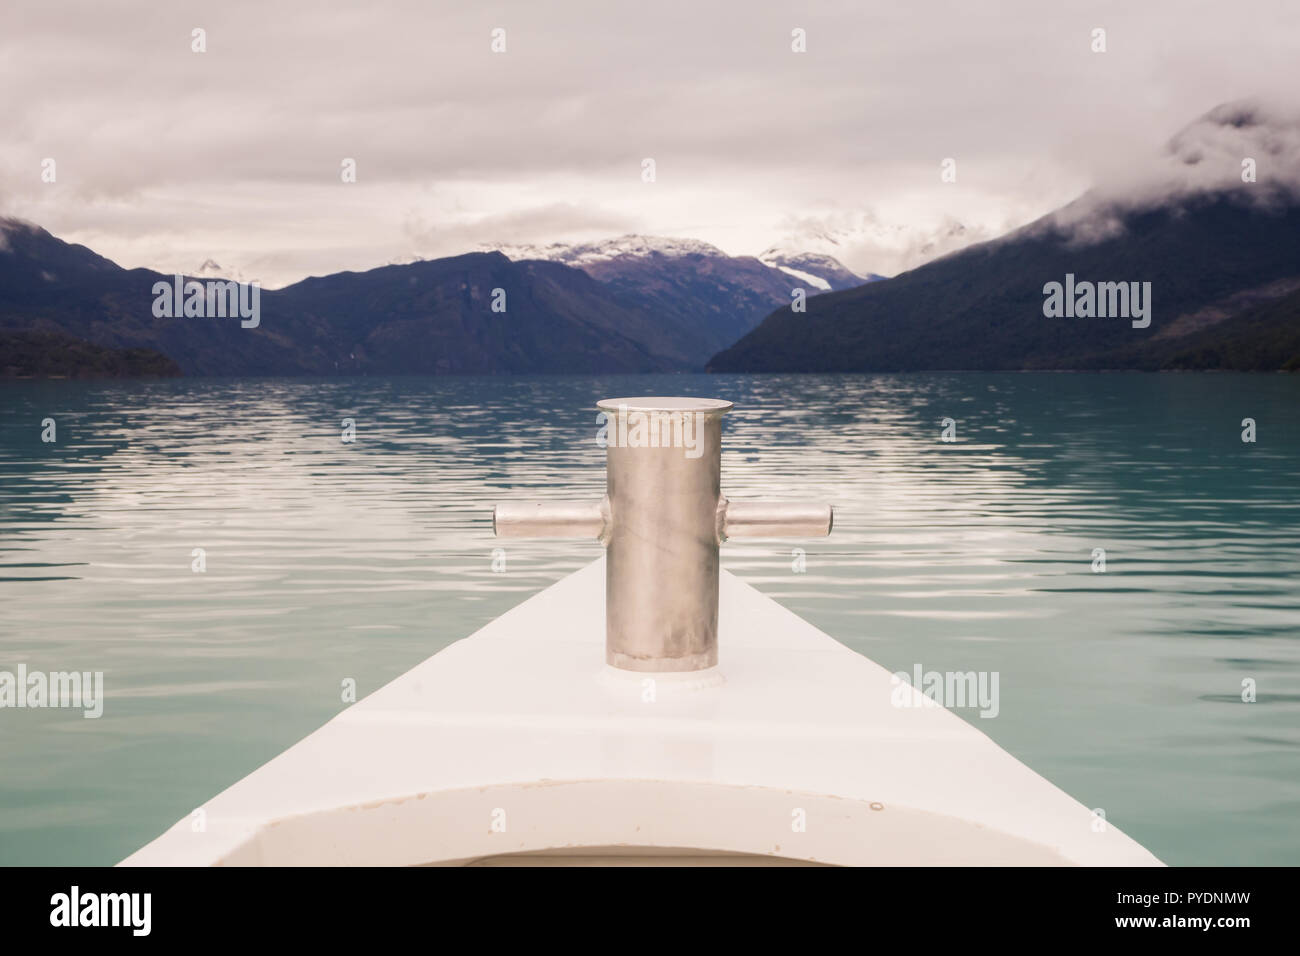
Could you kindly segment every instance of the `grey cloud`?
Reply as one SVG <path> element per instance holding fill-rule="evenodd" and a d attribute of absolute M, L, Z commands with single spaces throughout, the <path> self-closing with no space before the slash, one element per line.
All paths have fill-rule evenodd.
<path fill-rule="evenodd" d="M 1044 226 L 1066 230 L 1075 241 L 1086 243 L 1106 238 L 1123 229 L 1123 217 L 1132 211 L 1159 206 L 1180 205 L 1209 194 L 1233 196 L 1240 201 L 1270 206 L 1300 198 L 1300 110 L 1290 104 L 1251 98 L 1218 105 L 1174 134 L 1159 154 L 1112 173 L 1104 183 L 1051 217 Z M 1255 163 L 1255 181 L 1243 180 L 1243 164 L 1249 160 Z"/>
<path fill-rule="evenodd" d="M 591 233 L 616 234 L 638 231 L 641 224 L 637 219 L 608 212 L 598 208 L 583 208 L 567 203 L 557 203 L 490 216 L 473 222 L 430 227 L 417 218 L 409 219 L 404 228 L 414 247 L 437 254 L 449 254 L 447 250 L 462 251 L 483 246 L 492 247 L 509 244 L 524 244 L 562 240 L 569 236 Z"/>
<path fill-rule="evenodd" d="M 1293 4 L 1263 0 L 1190 8 L 1180 0 L 1098 1 L 1083 7 L 1008 0 L 993 10 L 954 0 L 866 6 L 850 1 L 792 5 L 778 0 L 660 0 L 648 6 L 592 0 L 511 0 L 490 6 L 386 0 L 346 6 L 301 0 L 205 2 L 7 0 L 0 10 L 0 83 L 23 94 L 6 97 L 0 157 L 1 212 L 20 215 L 128 264 L 191 268 L 210 257 L 249 273 L 260 261 L 286 280 L 339 264 L 360 269 L 413 251 L 411 242 L 547 241 L 561 236 L 499 234 L 553 227 L 613 234 L 631 230 L 709 240 L 733 253 L 756 253 L 788 236 L 788 220 L 872 214 L 901 228 L 856 243 L 854 269 L 890 271 L 868 255 L 905 267 L 963 241 L 949 226 L 962 223 L 970 239 L 1022 224 L 1157 151 L 1164 138 L 1215 103 L 1252 91 L 1295 103 L 1293 52 L 1300 47 L 1300 13 Z M 955 156 L 963 173 L 954 189 L 938 183 L 937 162 Z M 59 160 L 59 185 L 40 184 L 37 166 L 46 155 Z M 638 179 L 642 157 L 656 158 L 660 181 L 649 190 Z M 359 182 L 344 188 L 337 175 L 344 156 L 358 161 Z M 1087 45 L 1094 25 L 1108 29 L 1109 52 L 1092 55 Z M 490 53 L 490 29 L 506 28 L 508 53 Z M 208 53 L 189 52 L 193 27 L 206 28 Z M 792 28 L 807 29 L 808 53 L 790 52 Z"/>

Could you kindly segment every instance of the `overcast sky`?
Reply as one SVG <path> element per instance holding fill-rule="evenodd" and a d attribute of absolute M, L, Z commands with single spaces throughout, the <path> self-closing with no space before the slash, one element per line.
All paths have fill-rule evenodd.
<path fill-rule="evenodd" d="M 755 254 L 777 242 L 816 246 L 837 236 L 840 259 L 856 270 L 894 273 L 965 242 L 1003 233 L 1071 199 L 1116 169 L 1145 162 L 1178 130 L 1220 102 L 1258 95 L 1293 105 L 1300 94 L 1300 4 L 1292 0 L 845 2 L 538 0 L 523 2 L 249 2 L 5 0 L 0 10 L 0 214 L 22 217 L 127 265 L 193 273 L 206 259 L 273 287 L 314 274 L 473 250 L 484 244 L 588 240 L 631 232 L 707 240 L 734 254 Z M 941 183 L 940 163 L 955 158 L 957 182 Z M 345 157 L 357 162 L 357 183 L 340 181 Z M 793 29 L 806 30 L 807 53 L 791 52 Z M 191 52 L 193 28 L 206 30 L 206 53 Z M 1092 53 L 1093 29 L 1105 28 L 1107 52 Z M 505 29 L 506 53 L 493 53 L 491 31 Z M 641 181 L 644 158 L 656 160 L 656 182 Z M 56 183 L 40 180 L 46 158 L 56 160 Z"/>

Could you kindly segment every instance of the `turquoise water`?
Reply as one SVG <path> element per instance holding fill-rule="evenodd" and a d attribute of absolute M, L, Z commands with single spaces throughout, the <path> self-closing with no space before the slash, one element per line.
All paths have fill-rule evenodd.
<path fill-rule="evenodd" d="M 725 425 L 724 487 L 732 497 L 826 497 L 837 507 L 834 535 L 806 543 L 806 572 L 795 574 L 789 541 L 725 545 L 724 565 L 834 636 L 891 669 L 998 671 L 1001 709 L 993 720 L 957 711 L 1021 759 L 1173 864 L 1300 864 L 1300 422 L 1300 377 L 1227 375 L 1070 375 L 1041 373 L 868 376 L 696 376 L 490 379 L 216 380 L 109 383 L 0 383 L 0 669 L 104 671 L 106 706 L 97 721 L 68 709 L 0 709 L 0 864 L 112 864 L 341 710 L 340 681 L 354 678 L 360 697 L 599 554 L 596 543 L 510 541 L 504 574 L 492 571 L 491 505 L 502 497 L 596 497 L 603 491 L 603 453 L 595 444 L 594 400 L 614 395 L 679 394 L 721 397 L 738 403 Z M 1244 417 L 1257 420 L 1258 441 L 1240 441 Z M 356 442 L 340 441 L 342 418 L 356 420 Z M 939 441 L 942 418 L 954 419 L 956 442 Z M 40 441 L 45 417 L 56 419 L 56 443 Z M 1106 573 L 1092 572 L 1094 548 L 1106 549 Z M 1241 701 L 1244 679 L 1257 682 L 1256 702 Z M 206 572 L 192 571 L 193 549 L 204 548 Z"/>

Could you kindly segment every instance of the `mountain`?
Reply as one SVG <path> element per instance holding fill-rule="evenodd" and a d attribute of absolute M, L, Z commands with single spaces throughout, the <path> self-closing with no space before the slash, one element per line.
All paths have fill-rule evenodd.
<path fill-rule="evenodd" d="M 643 236 L 634 234 L 627 234 L 617 238 L 581 243 L 568 243 L 497 245 L 487 247 L 484 251 L 499 251 L 516 261 L 535 259 L 561 262 L 574 267 L 583 268 L 617 259 L 643 259 L 658 256 L 671 259 L 693 256 L 723 259 L 731 258 L 718 247 L 700 240 Z"/>
<path fill-rule="evenodd" d="M 477 253 L 445 259 L 309 279 L 279 291 L 261 291 L 259 325 L 245 329 L 238 318 L 155 317 L 153 285 L 173 278 L 144 269 L 126 270 L 81 246 L 66 243 L 27 222 L 0 220 L 0 331 L 48 333 L 71 339 L 109 349 L 148 349 L 170 358 L 188 375 L 385 373 L 640 372 L 680 368 L 687 360 L 671 336 L 649 316 L 627 311 L 597 282 L 581 271 L 551 263 L 513 263 L 500 253 Z M 506 312 L 492 311 L 494 289 L 504 289 Z M 9 366 L 8 347 L 0 356 L 0 368 Z"/>
<path fill-rule="evenodd" d="M 481 253 L 309 279 L 267 295 L 265 326 L 314 330 L 322 358 L 336 363 L 326 372 L 421 374 L 566 372 L 573 373 L 662 371 L 699 364 L 699 353 L 689 356 L 668 330 L 651 315 L 625 308 L 599 283 L 581 271 L 556 263 L 537 261 L 513 262 L 499 252 Z M 504 290 L 505 312 L 491 310 L 496 289 Z"/>
<path fill-rule="evenodd" d="M 0 378 L 105 378 L 155 376 L 164 377 L 181 375 L 180 368 L 173 360 L 152 349 L 113 349 L 95 345 L 58 332 L 26 331 L 7 331 L 0 328 Z"/>
<path fill-rule="evenodd" d="M 606 285 L 623 306 L 638 311 L 649 311 L 672 330 L 690 356 L 710 356 L 751 330 L 777 305 L 790 302 L 794 287 L 804 288 L 809 297 L 831 289 L 850 288 L 869 280 L 852 273 L 831 256 L 790 253 L 770 262 L 759 257 L 729 256 L 716 246 L 697 240 L 631 235 L 590 243 L 493 247 L 517 261 L 544 260 L 573 266 Z M 799 265 L 788 267 L 780 258 Z"/>
<path fill-rule="evenodd" d="M 1300 205 L 1293 172 L 1297 124 L 1250 104 L 1229 104 L 1210 112 L 1172 139 L 1158 169 L 1136 181 L 1098 190 L 1004 238 L 972 246 L 896 277 L 808 300 L 806 313 L 777 309 L 759 327 L 708 362 L 712 371 L 881 371 L 938 369 L 1296 368 L 1299 363 L 1300 296 Z M 1150 283 L 1151 321 L 1147 328 L 1135 328 L 1131 319 L 1047 317 L 1044 313 L 1048 283 Z M 1242 157 L 1254 157 L 1274 174 L 1270 181 L 1241 182 Z"/>
<path fill-rule="evenodd" d="M 310 278 L 280 290 L 261 290 L 257 327 L 243 328 L 238 318 L 155 317 L 154 283 L 171 283 L 172 277 L 144 269 L 126 270 L 84 247 L 63 242 L 36 226 L 16 220 L 0 220 L 0 333 L 0 374 L 132 374 L 128 369 L 173 370 L 172 362 L 188 375 L 402 374 L 643 372 L 702 369 L 704 359 L 754 327 L 775 304 L 790 300 L 791 276 L 750 257 L 731 258 L 709 245 L 688 240 L 644 240 L 634 237 L 580 247 L 547 247 L 548 255 L 507 255 L 492 251 Z M 225 270 L 210 259 L 189 279 L 214 282 Z M 502 289 L 505 312 L 492 309 Z M 50 363 L 36 354 L 43 346 L 51 350 Z M 146 350 L 112 356 L 103 350 Z M 41 333 L 37 338 L 14 338 L 15 333 Z M 22 351 L 22 362 L 7 360 Z"/>
<path fill-rule="evenodd" d="M 232 279 L 238 282 L 243 283 L 250 281 L 241 270 L 224 267 L 213 259 L 208 257 L 194 272 L 193 276 L 198 279 Z"/>
<path fill-rule="evenodd" d="M 671 261 L 681 266 L 698 268 L 706 264 L 710 274 L 721 280 L 730 273 L 738 284 L 767 295 L 779 288 L 782 302 L 790 298 L 789 280 L 778 276 L 774 286 L 770 272 L 784 273 L 805 283 L 810 294 L 854 287 L 883 277 L 872 274 L 862 277 L 848 269 L 832 255 L 784 243 L 770 248 L 757 257 L 730 256 L 715 246 L 699 240 L 630 235 L 589 243 L 534 245 L 499 245 L 489 247 L 505 254 L 514 260 L 541 259 L 560 262 L 584 270 L 600 280 L 613 276 L 631 278 L 636 266 Z M 755 270 L 754 261 L 768 267 L 768 271 Z"/>
<path fill-rule="evenodd" d="M 248 338 L 223 342 L 213 334 L 223 330 L 176 324 L 169 328 L 155 326 L 151 313 L 153 282 L 164 278 L 146 270 L 125 270 L 83 246 L 62 242 L 40 228 L 20 220 L 0 219 L 0 376 L 57 375 L 73 377 L 142 374 L 177 374 L 180 347 L 197 332 L 207 351 L 217 354 L 251 342 Z"/>
<path fill-rule="evenodd" d="M 930 213 L 900 219 L 898 212 L 887 214 L 876 208 L 868 207 L 791 218 L 783 224 L 784 236 L 758 257 L 769 264 L 778 257 L 825 256 L 839 263 L 867 262 L 888 264 L 889 272 L 884 274 L 866 273 L 861 278 L 876 279 L 906 271 L 975 243 L 997 237 L 987 227 L 967 224 L 949 214 Z"/>
<path fill-rule="evenodd" d="M 839 261 L 828 255 L 818 253 L 785 251 L 778 247 L 771 247 L 757 258 L 766 265 L 778 269 L 820 291 L 841 291 L 885 278 L 873 273 L 866 276 L 860 276 L 844 267 Z"/>
<path fill-rule="evenodd" d="M 1179 337 L 1176 348 L 1160 356 L 1160 367 L 1170 369 L 1197 370 L 1269 370 L 1300 371 L 1300 289 L 1273 299 L 1267 299 L 1236 312 L 1228 328 L 1202 328 Z"/>

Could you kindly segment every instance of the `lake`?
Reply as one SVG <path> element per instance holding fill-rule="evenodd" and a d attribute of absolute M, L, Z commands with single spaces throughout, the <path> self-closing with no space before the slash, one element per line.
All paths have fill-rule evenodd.
<path fill-rule="evenodd" d="M 658 394 L 726 398 L 738 406 L 724 421 L 723 488 L 731 497 L 826 498 L 837 508 L 832 537 L 724 544 L 723 565 L 825 631 L 890 669 L 997 672 L 1000 700 L 996 717 L 956 713 L 1170 864 L 1300 864 L 1300 376 L 936 373 L 862 376 L 703 376 L 206 380 L 0 383 L 0 670 L 104 672 L 104 715 L 90 720 L 74 709 L 0 709 L 0 864 L 113 864 L 342 710 L 341 681 L 354 679 L 359 698 L 600 554 L 595 541 L 495 541 L 491 505 L 508 497 L 599 498 L 605 475 L 593 405 L 598 398 Z M 1255 420 L 1256 442 L 1242 442 L 1243 418 Z M 493 570 L 493 549 L 505 544 L 505 570 Z M 354 420 L 355 441 L 342 441 L 343 419 Z"/>

